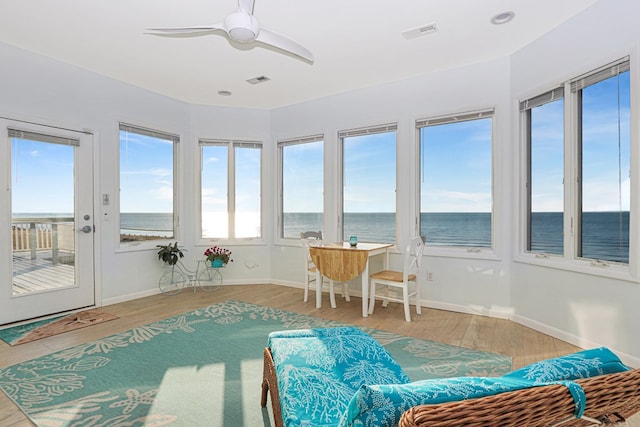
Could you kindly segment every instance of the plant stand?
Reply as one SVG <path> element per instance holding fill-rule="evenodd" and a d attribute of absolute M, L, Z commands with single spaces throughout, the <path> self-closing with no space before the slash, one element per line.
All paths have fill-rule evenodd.
<path fill-rule="evenodd" d="M 212 267 L 210 262 L 206 260 L 198 260 L 195 275 L 195 279 L 199 288 L 206 292 L 211 292 L 219 289 L 222 283 L 223 277 L 220 269 L 225 267 Z M 195 293 L 195 286 L 194 291 Z"/>

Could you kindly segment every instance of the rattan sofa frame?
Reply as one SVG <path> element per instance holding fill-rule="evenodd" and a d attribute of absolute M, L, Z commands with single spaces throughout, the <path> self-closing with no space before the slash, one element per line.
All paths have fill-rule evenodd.
<path fill-rule="evenodd" d="M 275 369 L 275 365 L 273 359 L 270 348 L 264 348 L 264 357 L 263 380 L 262 384 L 261 407 L 265 408 L 267 404 L 267 396 L 269 392 L 271 400 L 275 427 L 284 427 L 281 410 Z"/>
<path fill-rule="evenodd" d="M 572 426 L 587 426 L 613 424 L 623 421 L 640 410 L 640 368 L 629 371 L 592 377 L 574 381 L 581 385 L 587 398 L 586 408 L 582 419 L 576 419 L 573 414 L 575 409 L 574 401 L 566 387 L 559 384 L 529 388 L 486 397 L 432 405 L 415 406 L 404 413 L 399 423 L 399 427 L 432 427 L 439 426 L 453 427 L 524 426 L 529 427 Z"/>

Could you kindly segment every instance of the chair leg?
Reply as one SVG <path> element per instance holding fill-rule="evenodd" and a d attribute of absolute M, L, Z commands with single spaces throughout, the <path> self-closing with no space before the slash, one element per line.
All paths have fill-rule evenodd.
<path fill-rule="evenodd" d="M 407 322 L 411 322 L 410 309 L 409 302 L 408 289 L 408 285 L 406 282 L 403 288 L 403 301 L 405 316 L 405 318 Z"/>
<path fill-rule="evenodd" d="M 306 276 L 304 288 L 304 301 L 305 303 L 308 302 L 309 284 L 309 280 L 308 273 L 306 273 Z"/>
<path fill-rule="evenodd" d="M 343 298 L 348 302 L 350 302 L 349 288 L 349 284 L 347 282 L 343 282 Z"/>
<path fill-rule="evenodd" d="M 415 295 L 416 313 L 421 316 L 421 302 L 420 289 L 418 281 L 416 281 L 415 284 Z"/>
<path fill-rule="evenodd" d="M 261 407 L 265 409 L 267 402 L 267 397 L 269 389 L 268 381 L 264 378 L 262 384 L 261 403 Z"/>
<path fill-rule="evenodd" d="M 369 305 L 368 314 L 373 314 L 375 305 L 375 300 L 376 294 L 375 296 L 376 285 L 375 281 L 371 280 L 370 283 L 370 288 L 369 295 L 370 293 L 369 299 L 370 297 Z"/>
<path fill-rule="evenodd" d="M 336 307 L 335 295 L 334 286 L 334 281 L 331 279 L 329 279 L 330 293 L 330 301 L 331 307 L 335 309 Z"/>
<path fill-rule="evenodd" d="M 382 301 L 382 307 L 387 307 L 389 302 L 390 288 L 389 286 L 385 286 L 385 296 L 383 296 Z"/>

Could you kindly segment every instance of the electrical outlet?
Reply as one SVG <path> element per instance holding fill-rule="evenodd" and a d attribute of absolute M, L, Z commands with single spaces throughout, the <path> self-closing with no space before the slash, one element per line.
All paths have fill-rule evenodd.
<path fill-rule="evenodd" d="M 429 281 L 433 281 L 433 273 L 431 272 L 427 272 L 426 275 L 426 280 Z"/>

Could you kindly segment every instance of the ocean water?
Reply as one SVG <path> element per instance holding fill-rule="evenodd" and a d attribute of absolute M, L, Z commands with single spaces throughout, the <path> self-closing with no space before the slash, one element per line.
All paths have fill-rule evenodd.
<path fill-rule="evenodd" d="M 433 246 L 491 247 L 491 213 L 422 213 L 420 234 L 426 237 L 426 245 Z M 629 212 L 585 212 L 583 216 L 583 238 L 582 257 L 625 263 L 629 263 Z M 351 235 L 356 235 L 360 241 L 384 242 L 392 242 L 396 241 L 395 226 L 396 222 L 395 213 L 344 213 L 344 239 Z M 563 254 L 563 214 L 555 212 L 551 213 L 532 213 L 532 238 L 531 251 L 538 253 Z M 296 239 L 302 231 L 315 230 L 322 230 L 322 213 L 296 213 L 284 215 L 284 236 Z"/>
<path fill-rule="evenodd" d="M 121 213 L 121 234 L 128 234 L 144 236 L 150 236 L 171 237 L 173 234 L 173 214 L 169 213 Z M 50 213 L 13 213 L 13 219 L 27 218 L 31 219 L 46 218 L 62 218 L 67 219 L 73 222 L 73 213 Z"/>
<path fill-rule="evenodd" d="M 173 213 L 120 213 L 120 222 L 121 234 L 148 236 L 173 237 Z"/>
<path fill-rule="evenodd" d="M 446 246 L 450 245 L 474 247 L 491 247 L 491 213 L 422 213 L 420 234 L 427 237 L 426 244 L 432 246 Z M 585 212 L 583 216 L 583 239 L 582 256 L 586 258 L 628 263 L 629 259 L 629 212 Z M 358 236 L 358 241 L 383 242 L 396 242 L 396 213 L 344 213 L 344 235 L 345 239 L 352 235 Z M 563 254 L 563 217 L 561 212 L 532 213 L 531 251 L 538 253 Z M 171 237 L 173 218 L 172 213 L 122 213 L 121 218 L 121 233 L 126 234 Z M 312 230 L 322 230 L 323 217 L 322 213 L 285 213 L 284 218 L 284 237 L 289 238 L 299 238 L 300 232 Z M 13 215 L 17 218 L 52 217 L 69 217 L 70 213 L 25 213 Z M 211 225 L 204 224 L 204 229 L 210 229 Z"/>

